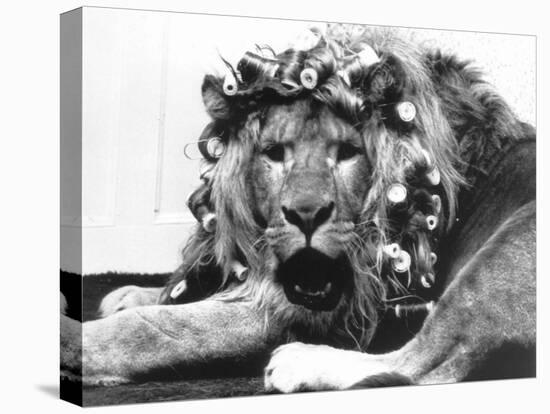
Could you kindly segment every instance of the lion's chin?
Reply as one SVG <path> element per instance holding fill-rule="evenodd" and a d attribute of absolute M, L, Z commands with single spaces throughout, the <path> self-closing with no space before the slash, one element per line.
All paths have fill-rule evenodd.
<path fill-rule="evenodd" d="M 351 268 L 347 259 L 343 256 L 334 259 L 317 250 L 310 247 L 306 247 L 298 251 L 288 259 L 279 265 L 276 274 L 277 281 L 282 284 L 286 297 L 291 303 L 303 306 L 308 309 L 316 311 L 330 311 L 335 309 L 343 296 L 346 286 L 350 285 L 351 275 Z"/>

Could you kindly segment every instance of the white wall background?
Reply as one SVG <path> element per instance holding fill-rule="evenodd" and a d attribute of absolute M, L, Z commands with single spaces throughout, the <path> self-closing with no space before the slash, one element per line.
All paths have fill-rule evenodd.
<path fill-rule="evenodd" d="M 113 270 L 135 272 L 169 272 L 176 268 L 180 260 L 179 253 L 195 220 L 185 207 L 186 197 L 198 183 L 198 162 L 186 159 L 183 152 L 184 144 L 196 141 L 208 120 L 203 108 L 200 93 L 201 80 L 206 73 L 220 71 L 223 67 L 218 53 L 233 63 L 255 44 L 269 43 L 277 50 L 287 47 L 294 37 L 312 24 L 303 22 L 94 8 L 85 8 L 83 22 L 83 172 L 82 227 L 83 247 L 82 270 L 84 274 Z M 487 77 L 510 103 L 521 118 L 531 123 L 535 121 L 535 37 L 428 30 L 415 30 L 411 33 L 420 41 L 439 46 L 476 61 L 487 73 Z M 77 233 L 80 212 L 62 200 L 62 232 L 67 236 Z M 74 263 L 67 261 L 61 265 L 64 270 L 76 270 Z"/>

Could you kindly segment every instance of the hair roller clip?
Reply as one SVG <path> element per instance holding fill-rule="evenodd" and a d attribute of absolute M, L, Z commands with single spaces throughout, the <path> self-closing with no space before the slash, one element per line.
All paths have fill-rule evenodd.
<path fill-rule="evenodd" d="M 428 215 L 426 218 L 426 226 L 429 231 L 431 231 L 435 229 L 437 227 L 438 221 L 437 217 L 433 215 Z"/>
<path fill-rule="evenodd" d="M 406 272 L 410 269 L 411 261 L 411 256 L 406 252 L 407 251 L 401 250 L 398 257 L 392 260 L 392 267 L 394 271 L 398 273 L 402 273 Z"/>
<path fill-rule="evenodd" d="M 238 91 L 238 84 L 236 79 L 235 76 L 232 71 L 228 70 L 227 71 L 224 78 L 223 89 L 225 95 L 230 96 L 234 96 Z"/>
<path fill-rule="evenodd" d="M 237 262 L 236 260 L 231 262 L 230 266 L 232 271 L 237 279 L 242 282 L 242 281 L 247 280 L 246 279 L 248 275 L 248 268 L 243 265 L 238 261 Z"/>
<path fill-rule="evenodd" d="M 183 152 L 185 157 L 190 160 L 199 160 L 203 158 L 202 154 L 198 151 L 198 145 L 200 141 L 198 142 L 194 142 L 185 144 L 183 148 Z"/>
<path fill-rule="evenodd" d="M 305 68 L 300 74 L 300 79 L 303 87 L 310 90 L 314 89 L 317 85 L 318 79 L 318 75 L 314 68 Z"/>
<path fill-rule="evenodd" d="M 401 253 L 401 249 L 398 243 L 393 243 L 383 247 L 383 253 L 388 257 L 392 259 L 397 259 Z"/>
<path fill-rule="evenodd" d="M 405 186 L 399 183 L 393 183 L 388 189 L 386 194 L 389 201 L 391 205 L 396 205 L 404 203 L 407 197 L 407 190 Z"/>
<path fill-rule="evenodd" d="M 176 299 L 187 290 L 187 280 L 183 279 L 171 290 L 170 294 L 170 298 L 174 300 Z"/>
<path fill-rule="evenodd" d="M 408 101 L 403 101 L 396 105 L 396 109 L 399 117 L 402 121 L 406 122 L 410 122 L 415 118 L 416 114 L 416 108 L 414 104 L 412 102 Z"/>

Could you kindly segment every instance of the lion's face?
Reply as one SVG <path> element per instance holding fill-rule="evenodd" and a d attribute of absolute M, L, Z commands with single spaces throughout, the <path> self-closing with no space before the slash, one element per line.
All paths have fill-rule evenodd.
<path fill-rule="evenodd" d="M 352 286 L 352 275 L 346 255 L 346 251 L 353 239 L 353 229 L 360 215 L 364 200 L 369 188 L 370 171 L 360 134 L 351 124 L 336 115 L 323 105 L 312 105 L 310 100 L 300 100 L 291 104 L 272 106 L 266 113 L 261 130 L 259 143 L 249 178 L 258 210 L 256 213 L 266 225 L 265 236 L 278 261 L 277 281 L 283 285 L 286 296 L 293 303 L 299 304 L 313 310 L 331 310 L 337 305 L 344 291 Z"/>

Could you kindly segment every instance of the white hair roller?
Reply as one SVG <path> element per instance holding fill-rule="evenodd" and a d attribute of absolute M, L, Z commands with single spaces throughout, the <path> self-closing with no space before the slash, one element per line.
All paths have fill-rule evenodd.
<path fill-rule="evenodd" d="M 311 90 L 315 88 L 317 86 L 318 80 L 318 75 L 314 68 L 305 68 L 300 74 L 300 78 L 302 86 L 307 89 Z"/>
<path fill-rule="evenodd" d="M 419 312 L 425 312 L 429 313 L 433 311 L 434 306 L 434 302 L 430 300 L 430 302 L 418 304 L 413 304 L 409 305 L 405 304 L 403 305 L 399 304 L 395 305 L 394 309 L 395 315 L 398 318 L 404 317 L 408 314 Z"/>
<path fill-rule="evenodd" d="M 411 102 L 407 101 L 403 101 L 396 105 L 396 109 L 399 117 L 402 121 L 406 122 L 410 122 L 415 119 L 416 113 L 416 109 L 415 105 Z"/>
<path fill-rule="evenodd" d="M 426 223 L 427 229 L 431 231 L 435 229 L 437 227 L 438 221 L 437 217 L 433 215 L 430 215 L 426 216 Z"/>
<path fill-rule="evenodd" d="M 398 183 L 393 183 L 395 184 L 390 185 L 388 189 L 386 194 L 389 201 L 393 206 L 399 204 L 404 203 L 407 197 L 407 191 L 406 187 L 402 184 Z"/>
<path fill-rule="evenodd" d="M 176 299 L 187 290 L 187 283 L 185 279 L 184 279 L 178 283 L 172 290 L 170 294 L 170 298 L 174 300 Z"/>
<path fill-rule="evenodd" d="M 236 79 L 232 71 L 228 69 L 225 74 L 224 78 L 223 89 L 225 95 L 230 96 L 234 96 L 238 91 L 238 84 Z"/>
<path fill-rule="evenodd" d="M 433 186 L 435 186 L 439 185 L 441 179 L 440 176 L 440 172 L 438 168 L 434 167 L 426 173 L 426 178 L 429 183 Z"/>
<path fill-rule="evenodd" d="M 232 261 L 230 265 L 232 271 L 238 280 L 242 282 L 242 281 L 247 280 L 246 279 L 248 275 L 248 268 L 243 265 L 238 261 Z"/>
<path fill-rule="evenodd" d="M 411 263 L 411 258 L 409 254 L 405 251 L 401 250 L 398 257 L 392 261 L 392 267 L 395 272 L 399 273 L 403 273 L 408 271 L 410 267 Z"/>
<path fill-rule="evenodd" d="M 392 259 L 397 259 L 401 253 L 401 249 L 398 243 L 392 243 L 392 244 L 386 245 L 383 248 L 383 254 Z"/>
<path fill-rule="evenodd" d="M 437 262 L 437 258 L 438 260 L 437 254 L 433 252 L 431 252 L 430 255 L 431 264 L 432 266 L 436 264 Z"/>

